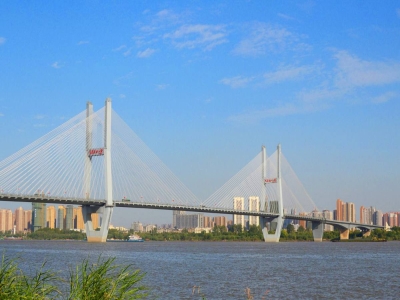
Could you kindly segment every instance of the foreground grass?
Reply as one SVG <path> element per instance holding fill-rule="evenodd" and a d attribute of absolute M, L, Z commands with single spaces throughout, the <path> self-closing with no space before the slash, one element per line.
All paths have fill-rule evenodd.
<path fill-rule="evenodd" d="M 99 256 L 95 264 L 90 264 L 88 259 L 83 260 L 83 262 L 74 268 L 70 269 L 68 280 L 58 277 L 57 273 L 49 270 L 45 270 L 45 264 L 32 276 L 25 275 L 18 265 L 15 259 L 9 259 L 3 253 L 0 269 L 0 299 L 33 299 L 37 300 L 48 299 L 78 299 L 83 300 L 96 299 L 142 299 L 147 297 L 148 288 L 140 283 L 145 274 L 141 273 L 140 270 L 133 270 L 132 265 L 122 266 L 115 264 L 115 258 L 109 258 L 105 259 Z M 58 287 L 60 282 L 66 284 L 68 287 L 66 292 L 61 292 Z"/>

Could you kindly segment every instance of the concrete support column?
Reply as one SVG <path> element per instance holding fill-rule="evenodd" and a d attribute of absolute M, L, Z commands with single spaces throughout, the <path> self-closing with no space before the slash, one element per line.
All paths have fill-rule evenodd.
<path fill-rule="evenodd" d="M 283 217 L 279 216 L 275 218 L 268 218 L 260 217 L 260 225 L 263 233 L 264 241 L 267 242 L 279 242 L 283 223 Z M 268 233 L 269 229 L 273 229 L 267 227 L 267 223 L 270 223 L 271 227 L 275 228 L 275 233 Z"/>
<path fill-rule="evenodd" d="M 369 237 L 371 234 L 371 230 L 368 230 L 363 232 L 363 237 Z"/>
<path fill-rule="evenodd" d="M 322 242 L 324 229 L 324 225 L 323 222 L 312 221 L 312 227 L 314 242 Z"/>
<path fill-rule="evenodd" d="M 340 234 L 340 239 L 343 240 L 348 240 L 349 238 L 349 229 L 347 228 L 339 228 Z"/>
<path fill-rule="evenodd" d="M 102 242 L 106 242 L 108 233 L 108 230 L 111 218 L 113 207 L 109 207 L 105 206 L 102 207 L 85 205 L 82 208 L 83 219 L 84 221 L 87 239 L 87 242 L 97 243 Z M 94 213 L 101 214 L 102 218 L 99 231 L 96 231 L 97 228 L 93 228 L 92 215 Z"/>

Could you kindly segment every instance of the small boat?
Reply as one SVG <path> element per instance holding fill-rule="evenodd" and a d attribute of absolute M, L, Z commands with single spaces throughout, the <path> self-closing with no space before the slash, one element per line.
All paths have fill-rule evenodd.
<path fill-rule="evenodd" d="M 144 242 L 144 240 L 139 236 L 135 234 L 131 235 L 130 235 L 127 241 L 130 242 Z"/>

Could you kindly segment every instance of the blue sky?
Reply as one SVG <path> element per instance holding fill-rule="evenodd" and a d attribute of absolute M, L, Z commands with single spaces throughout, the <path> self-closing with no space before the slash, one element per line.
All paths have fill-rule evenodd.
<path fill-rule="evenodd" d="M 399 211 L 400 185 L 399 133 L 400 123 L 400 4 L 395 1 L 120 1 L 76 1 L 60 2 L 38 1 L 1 1 L 0 8 L 0 132 L 3 141 L 0 151 L 0 160 L 5 158 L 85 109 L 86 100 L 91 100 L 97 109 L 102 106 L 106 97 L 113 98 L 113 108 L 178 177 L 200 198 L 206 198 L 238 171 L 257 154 L 263 143 L 271 155 L 278 143 L 282 144 L 283 152 L 319 209 L 334 209 L 336 198 L 366 206 L 372 205 L 384 211 Z M 117 212 L 125 226 L 138 219 L 148 223 L 160 220 L 165 223 L 171 222 L 171 212 Z M 1 207 L 15 207 L 8 203 L 2 203 Z"/>

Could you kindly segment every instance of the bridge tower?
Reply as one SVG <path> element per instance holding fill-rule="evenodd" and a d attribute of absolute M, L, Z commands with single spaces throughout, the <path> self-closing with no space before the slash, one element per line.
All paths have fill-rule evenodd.
<path fill-rule="evenodd" d="M 278 216 L 276 217 L 260 217 L 260 224 L 265 242 L 279 242 L 280 237 L 283 223 L 283 208 L 282 187 L 281 164 L 281 146 L 280 143 L 277 147 L 277 175 L 276 182 L 278 186 L 278 212 L 277 210 Z M 263 193 L 265 193 L 265 185 L 267 184 L 266 171 L 267 167 L 266 162 L 266 154 L 265 145 L 262 148 L 262 175 Z M 268 233 L 268 230 L 272 228 L 272 227 L 276 228 L 274 233 Z M 268 223 L 270 224 L 270 228 L 268 228 Z"/>
<path fill-rule="evenodd" d="M 84 186 L 85 198 L 90 199 L 90 187 L 92 167 L 92 162 L 93 156 L 104 156 L 105 192 L 106 205 L 102 206 L 83 205 L 82 208 L 83 218 L 88 242 L 106 242 L 110 222 L 113 210 L 112 181 L 111 158 L 111 99 L 107 97 L 105 104 L 104 142 L 104 148 L 94 149 L 92 147 L 92 121 L 93 105 L 89 102 L 87 103 L 86 124 L 86 153 L 84 175 Z M 93 228 L 92 217 L 92 213 L 97 213 L 102 214 L 102 220 L 100 230 L 96 231 L 97 228 Z"/>

